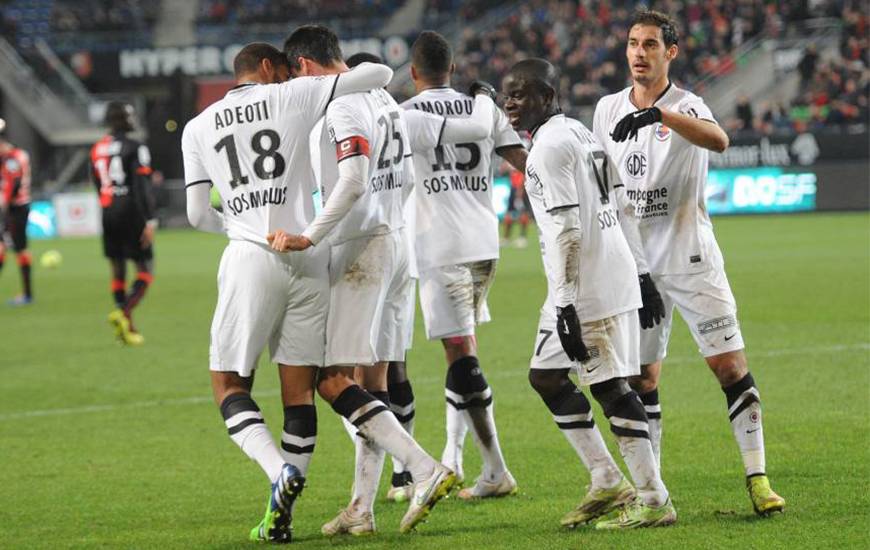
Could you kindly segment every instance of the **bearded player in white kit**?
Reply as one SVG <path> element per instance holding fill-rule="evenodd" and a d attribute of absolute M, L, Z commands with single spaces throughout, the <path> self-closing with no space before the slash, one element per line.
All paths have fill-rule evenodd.
<path fill-rule="evenodd" d="M 210 363 L 213 390 L 232 440 L 263 468 L 273 485 L 264 520 L 250 532 L 251 540 L 291 541 L 292 506 L 302 487 L 317 434 L 313 396 L 317 367 L 324 365 L 324 336 L 329 294 L 327 252 L 316 250 L 288 257 L 269 250 L 266 235 L 276 230 L 300 231 L 315 217 L 307 135 L 334 96 L 383 87 L 393 74 L 383 65 L 365 65 L 340 76 L 286 80 L 290 72 L 284 55 L 269 44 L 246 45 L 234 61 L 238 86 L 186 125 L 182 139 L 189 219 L 200 230 L 227 234 L 230 240 L 222 258 L 218 278 L 218 302 L 211 330 Z M 316 390 L 338 411 L 353 417 L 362 432 L 379 443 L 392 432 L 402 432 L 401 427 L 380 422 L 381 404 L 336 369 L 322 369 Z M 268 343 L 273 361 L 278 362 L 285 412 L 281 451 L 277 447 L 250 392 L 258 356 Z M 420 453 L 392 441 L 382 443 L 403 458 L 414 462 Z M 223 216 L 209 207 L 209 185 L 217 186 L 223 205 Z M 377 435 L 369 432 L 370 424 L 378 424 Z"/>
<path fill-rule="evenodd" d="M 473 486 L 461 490 L 457 495 L 463 499 L 495 497 L 516 493 L 517 485 L 505 463 L 498 438 L 493 411 L 493 395 L 477 357 L 476 324 L 490 321 L 486 298 L 494 277 L 499 254 L 498 219 L 493 206 L 492 156 L 494 152 L 508 160 L 519 170 L 524 170 L 527 152 L 501 110 L 496 108 L 493 122 L 482 139 L 452 145 L 440 138 L 430 150 L 415 151 L 416 194 L 415 244 L 420 280 L 420 296 L 427 337 L 442 340 L 448 367 L 445 384 L 447 438 L 441 461 L 463 478 L 463 442 L 470 428 L 483 461 L 483 470 Z M 423 31 L 413 44 L 411 74 L 418 94 L 402 104 L 407 113 L 424 112 L 442 115 L 449 120 L 461 121 L 471 116 L 472 98 L 449 87 L 454 68 L 451 49 L 444 37 L 434 31 Z"/>
<path fill-rule="evenodd" d="M 647 417 L 637 394 L 628 386 L 627 377 L 638 373 L 638 309 L 642 304 L 636 267 L 628 244 L 621 230 L 614 188 L 620 182 L 600 143 L 583 124 L 560 113 L 557 93 L 558 77 L 551 63 L 534 57 L 515 64 L 503 81 L 505 108 L 512 127 L 531 132 L 532 145 L 526 164 L 525 187 L 538 224 L 543 263 L 548 283 L 547 298 L 541 310 L 537 339 L 530 365 L 529 380 L 551 412 L 556 423 L 591 474 L 590 488 L 577 507 L 562 518 L 562 526 L 573 527 L 594 522 L 597 529 L 618 529 L 669 525 L 676 521 L 676 513 L 662 480 L 648 436 Z M 573 369 L 582 385 L 587 385 L 603 409 L 637 490 L 625 479 L 610 454 L 592 418 L 591 404 L 568 376 Z M 615 519 L 601 518 L 615 509 L 621 510 Z"/>
<path fill-rule="evenodd" d="M 618 168 L 629 199 L 636 201 L 645 262 L 651 273 L 651 280 L 663 295 L 665 317 L 660 324 L 646 323 L 641 334 L 641 375 L 631 380 L 632 387 L 640 394 L 650 418 L 650 434 L 656 454 L 660 459 L 661 429 L 661 409 L 658 396 L 658 381 L 672 326 L 674 305 L 679 309 L 707 363 L 725 392 L 729 418 L 744 464 L 747 486 L 755 512 L 761 516 L 783 510 L 785 501 L 771 489 L 766 473 L 759 391 L 747 367 L 736 304 L 725 273 L 723 258 L 715 238 L 705 204 L 704 187 L 707 179 L 708 151 L 722 152 L 728 147 L 728 139 L 701 98 L 672 84 L 668 77 L 669 66 L 678 53 L 676 25 L 667 15 L 653 11 L 638 11 L 630 28 L 626 53 L 634 85 L 600 100 L 595 110 L 593 129 Z"/>
<path fill-rule="evenodd" d="M 363 378 L 371 377 L 386 390 L 386 363 L 404 359 L 405 327 L 401 317 L 406 313 L 409 283 L 406 242 L 401 230 L 403 205 L 414 176 L 407 133 L 399 107 L 384 89 L 380 89 L 334 101 L 326 111 L 326 131 L 333 150 L 327 159 L 323 150 L 319 161 L 326 201 L 320 214 L 300 235 L 277 230 L 267 238 L 277 251 L 320 249 L 329 251 L 330 294 L 325 360 L 335 371 L 351 375 L 355 365 L 368 365 Z M 346 391 L 332 404 L 337 411 L 342 411 L 363 437 L 356 438 L 357 466 L 352 503 L 321 529 L 325 535 L 374 533 L 372 508 L 385 450 L 407 466 L 415 482 L 413 497 L 400 526 L 401 533 L 411 531 L 455 484 L 455 474 L 422 450 L 381 400 L 364 401 Z M 299 28 L 285 41 L 284 48 L 294 76 L 343 74 L 347 69 L 335 34 L 323 26 L 307 25 Z M 370 396 L 355 386 L 355 391 Z"/>

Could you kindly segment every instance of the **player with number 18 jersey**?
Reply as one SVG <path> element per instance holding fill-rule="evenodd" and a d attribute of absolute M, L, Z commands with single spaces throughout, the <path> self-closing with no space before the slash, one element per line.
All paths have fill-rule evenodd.
<path fill-rule="evenodd" d="M 185 126 L 182 144 L 184 154 L 186 186 L 212 183 L 218 188 L 223 208 L 223 229 L 231 241 L 222 258 L 218 280 L 222 283 L 212 329 L 211 369 L 235 371 L 244 376 L 250 375 L 264 346 L 269 342 L 273 360 L 282 364 L 323 365 L 323 335 L 328 304 L 327 254 L 318 248 L 294 255 L 275 254 L 267 246 L 266 235 L 279 229 L 296 233 L 301 232 L 315 216 L 312 196 L 315 187 L 310 168 L 308 137 L 311 129 L 324 112 L 333 95 L 339 75 L 313 78 L 300 78 L 277 84 L 241 83 Z"/>

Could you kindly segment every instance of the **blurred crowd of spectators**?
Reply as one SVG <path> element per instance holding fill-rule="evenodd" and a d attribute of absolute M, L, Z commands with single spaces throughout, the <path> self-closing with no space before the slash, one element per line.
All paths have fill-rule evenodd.
<path fill-rule="evenodd" d="M 328 19 L 348 17 L 359 18 L 384 17 L 404 2 L 397 0 L 321 0 L 314 2 L 307 0 L 200 0 L 198 22 L 215 24 L 228 23 L 278 23 L 292 20 L 297 21 L 305 19 Z"/>
<path fill-rule="evenodd" d="M 814 44 L 806 48 L 797 67 L 800 77 L 799 93 L 789 101 L 765 102 L 754 107 L 745 96 L 738 99 L 734 117 L 726 123 L 731 132 L 754 131 L 768 134 L 780 131 L 817 131 L 825 127 L 858 124 L 867 124 L 870 113 L 868 102 L 870 94 L 870 53 L 868 49 L 868 16 L 858 10 L 845 7 L 842 13 L 843 31 L 839 51 L 829 58 L 824 58 Z"/>
<path fill-rule="evenodd" d="M 102 31 L 140 29 L 147 28 L 153 25 L 157 18 L 160 8 L 160 0 L 55 0 L 52 8 L 51 19 L 51 29 L 58 31 Z"/>
<path fill-rule="evenodd" d="M 522 4 L 519 12 L 488 32 L 479 33 L 467 28 L 458 47 L 457 64 L 460 82 L 481 78 L 497 82 L 510 66 L 520 59 L 531 56 L 545 57 L 558 65 L 562 73 L 561 97 L 568 106 L 592 105 L 600 96 L 620 90 L 627 85 L 628 70 L 625 58 L 625 42 L 630 21 L 638 3 L 633 1 L 609 0 L 532 0 Z M 734 52 L 739 46 L 755 36 L 781 37 L 788 32 L 790 23 L 813 17 L 837 15 L 839 2 L 835 0 L 780 2 L 760 0 L 665 0 L 648 2 L 647 6 L 668 13 L 678 20 L 680 35 L 680 54 L 672 66 L 672 74 L 676 83 L 700 92 L 703 86 L 702 79 L 709 74 L 725 74 L 735 69 Z"/>

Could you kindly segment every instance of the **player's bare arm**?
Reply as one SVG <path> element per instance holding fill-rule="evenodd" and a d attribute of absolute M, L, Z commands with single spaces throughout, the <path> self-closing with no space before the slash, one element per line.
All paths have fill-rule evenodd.
<path fill-rule="evenodd" d="M 695 145 L 719 153 L 724 152 L 729 145 L 729 138 L 719 125 L 712 121 L 701 119 L 677 112 L 661 109 L 661 122 Z"/>
<path fill-rule="evenodd" d="M 518 171 L 524 173 L 526 165 L 526 160 L 528 156 L 528 151 L 521 145 L 496 148 L 495 153 L 505 160 Z"/>

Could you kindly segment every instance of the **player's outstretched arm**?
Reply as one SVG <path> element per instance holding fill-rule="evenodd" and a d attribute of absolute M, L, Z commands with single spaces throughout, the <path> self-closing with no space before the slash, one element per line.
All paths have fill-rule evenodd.
<path fill-rule="evenodd" d="M 207 232 L 221 234 L 225 233 L 223 216 L 211 207 L 210 200 L 210 182 L 204 181 L 187 185 L 186 190 L 186 209 L 189 222 L 196 229 Z"/>
<path fill-rule="evenodd" d="M 386 65 L 364 62 L 347 72 L 340 74 L 337 78 L 333 98 L 353 93 L 364 92 L 385 87 L 391 80 L 394 72 Z"/>
<path fill-rule="evenodd" d="M 494 120 L 496 106 L 490 97 L 484 94 L 480 94 L 475 97 L 473 110 L 469 118 L 457 119 L 449 119 L 442 116 L 413 109 L 406 110 L 403 114 L 409 133 L 409 143 L 413 153 L 424 153 L 433 149 L 442 144 L 466 143 L 483 140 L 491 134 Z"/>
<path fill-rule="evenodd" d="M 464 119 L 446 118 L 440 142 L 442 144 L 465 143 L 479 141 L 488 137 L 492 131 L 496 106 L 492 99 L 487 95 L 480 93 L 475 96 L 473 111 L 469 117 Z"/>
<path fill-rule="evenodd" d="M 524 173 L 528 154 L 526 148 L 521 145 L 516 146 L 497 148 L 495 152 L 515 168 L 519 172 Z"/>
<path fill-rule="evenodd" d="M 712 121 L 703 119 L 673 111 L 661 110 L 661 122 L 676 132 L 688 141 L 697 146 L 719 153 L 724 152 L 730 144 L 728 136 L 720 126 Z"/>

